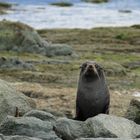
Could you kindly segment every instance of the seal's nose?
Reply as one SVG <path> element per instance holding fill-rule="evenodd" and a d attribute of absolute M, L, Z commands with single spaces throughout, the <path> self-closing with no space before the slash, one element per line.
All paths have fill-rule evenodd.
<path fill-rule="evenodd" d="M 89 69 L 92 69 L 94 67 L 91 65 L 89 65 Z"/>

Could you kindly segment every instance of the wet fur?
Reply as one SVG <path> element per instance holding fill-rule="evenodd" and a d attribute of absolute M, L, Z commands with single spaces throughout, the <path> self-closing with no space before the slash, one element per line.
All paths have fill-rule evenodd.
<path fill-rule="evenodd" d="M 76 107 L 76 115 L 75 119 L 77 120 L 84 121 L 88 118 L 95 116 L 101 113 L 108 114 L 109 114 L 109 110 L 110 98 L 109 91 L 107 86 L 105 77 L 103 69 L 99 65 L 92 61 L 88 62 L 87 62 L 82 65 L 80 74 L 78 88 L 77 92 Z M 89 69 L 89 65 L 94 68 Z"/>

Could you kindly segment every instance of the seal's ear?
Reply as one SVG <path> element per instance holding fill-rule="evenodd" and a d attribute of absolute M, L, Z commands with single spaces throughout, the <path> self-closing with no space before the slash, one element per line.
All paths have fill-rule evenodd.
<path fill-rule="evenodd" d="M 101 66 L 99 66 L 100 70 L 104 70 L 105 69 Z"/>
<path fill-rule="evenodd" d="M 84 69 L 87 65 L 87 63 L 83 63 L 80 67 L 82 69 Z"/>
<path fill-rule="evenodd" d="M 104 68 L 100 65 L 97 64 L 95 65 L 98 70 L 104 70 Z"/>

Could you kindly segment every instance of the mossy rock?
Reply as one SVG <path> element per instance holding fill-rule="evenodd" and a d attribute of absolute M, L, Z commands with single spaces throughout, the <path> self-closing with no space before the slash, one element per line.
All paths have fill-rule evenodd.
<path fill-rule="evenodd" d="M 62 56 L 60 55 L 66 56 L 71 55 L 72 51 L 72 48 L 68 46 L 70 45 L 65 44 L 53 44 L 48 47 L 47 48 L 47 56 L 52 56 L 50 57 L 55 56 Z"/>
<path fill-rule="evenodd" d="M 40 54 L 48 56 L 52 56 L 52 49 L 53 51 L 53 55 L 70 55 L 74 52 L 73 51 L 71 47 L 67 45 L 68 46 L 62 45 L 58 45 L 54 47 L 52 44 L 50 44 L 42 38 L 40 36 L 33 28 L 25 24 L 19 22 L 1 21 L 0 24 L 0 50 L 3 51 L 8 51 L 23 52 Z M 59 49 L 59 53 L 55 53 L 56 50 L 58 52 Z M 64 52 L 65 49 L 65 54 Z"/>
<path fill-rule="evenodd" d="M 131 120 L 137 123 L 138 124 L 140 124 L 140 99 L 132 99 L 129 106 L 127 111 L 125 115 L 126 118 Z"/>
<path fill-rule="evenodd" d="M 92 3 L 101 3 L 108 2 L 108 0 L 83 0 L 81 1 Z"/>
<path fill-rule="evenodd" d="M 117 63 L 113 62 L 105 62 L 102 64 L 105 70 L 106 75 L 111 76 L 125 76 L 126 74 L 127 73 L 125 68 L 121 65 Z"/>
<path fill-rule="evenodd" d="M 17 58 L 12 58 L 0 57 L 0 69 L 4 70 L 8 69 L 13 70 L 19 69 L 17 70 L 24 70 L 22 69 L 27 70 L 34 70 L 35 69 L 33 65 L 29 63 L 23 61 Z"/>

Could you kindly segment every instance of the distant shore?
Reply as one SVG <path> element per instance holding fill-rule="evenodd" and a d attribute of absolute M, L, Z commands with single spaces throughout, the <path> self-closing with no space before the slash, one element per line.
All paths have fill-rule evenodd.
<path fill-rule="evenodd" d="M 12 6 L 12 4 L 3 2 L 0 2 L 0 14 L 6 14 L 8 9 L 10 9 Z"/>
<path fill-rule="evenodd" d="M 35 0 L 31 0 L 27 2 L 21 1 L 20 2 L 15 0 L 15 4 L 17 2 L 18 5 L 13 5 L 12 8 L 7 9 L 7 14 L 4 14 L 0 16 L 0 20 L 7 19 L 7 20 L 20 21 L 29 25 L 37 29 L 50 28 L 48 29 L 59 28 L 67 28 L 71 29 L 75 28 L 88 29 L 99 27 L 111 27 L 130 26 L 134 24 L 140 24 L 140 10 L 139 8 L 140 2 L 135 1 L 132 5 L 131 0 L 127 0 L 131 2 L 127 4 L 127 8 L 124 1 L 118 0 L 117 3 L 114 2 L 115 0 L 110 1 L 106 3 L 104 3 L 104 2 L 100 4 L 94 3 L 94 4 L 86 2 L 76 2 L 72 1 L 68 2 L 61 2 L 57 3 L 54 1 L 47 1 L 40 3 L 36 1 Z M 31 1 L 35 2 L 31 4 Z M 54 5 L 49 5 L 52 4 Z M 131 16 L 131 21 L 130 19 Z"/>

